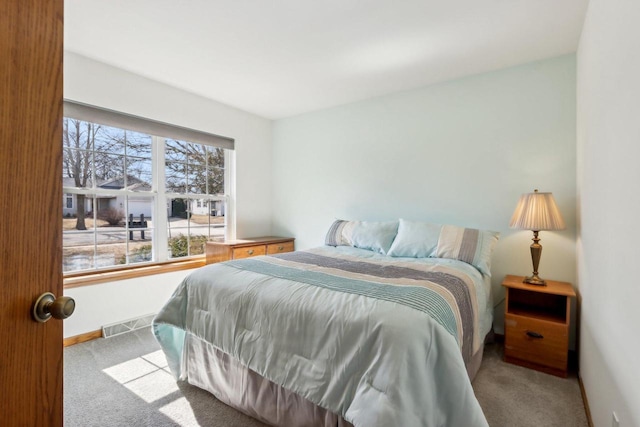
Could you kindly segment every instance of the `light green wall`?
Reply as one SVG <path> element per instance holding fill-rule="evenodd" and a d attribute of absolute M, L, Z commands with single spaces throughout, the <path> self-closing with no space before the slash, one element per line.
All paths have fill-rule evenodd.
<path fill-rule="evenodd" d="M 334 219 L 385 220 L 403 218 L 497 230 L 503 233 L 494 256 L 493 281 L 496 304 L 502 299 L 501 279 L 506 273 L 530 274 L 532 268 L 529 250 L 531 232 L 509 230 L 508 223 L 520 194 L 538 188 L 542 191 L 552 191 L 569 227 L 563 232 L 541 232 L 543 252 L 540 268 L 542 277 L 575 281 L 575 211 L 576 177 L 575 104 L 575 56 L 571 55 L 471 77 L 281 120 L 274 122 L 273 151 L 273 232 L 295 236 L 298 250 L 322 245 L 326 231 Z M 502 320 L 499 316 L 497 329 L 502 331 Z"/>
<path fill-rule="evenodd" d="M 612 413 L 617 412 L 621 427 L 640 426 L 640 370 L 637 363 L 640 346 L 637 330 L 640 323 L 640 286 L 637 279 L 640 203 L 638 188 L 640 181 L 640 54 L 640 3 L 636 0 L 591 0 L 588 10 L 577 56 L 577 126 L 579 225 L 577 244 L 578 256 L 579 295 L 581 302 L 580 355 L 580 371 L 595 427 L 608 427 L 612 425 Z"/>

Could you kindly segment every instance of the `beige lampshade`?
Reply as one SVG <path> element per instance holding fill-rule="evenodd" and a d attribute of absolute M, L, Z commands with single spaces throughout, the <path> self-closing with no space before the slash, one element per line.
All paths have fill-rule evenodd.
<path fill-rule="evenodd" d="M 539 192 L 536 190 L 532 193 L 527 193 L 522 195 L 514 212 L 510 222 L 510 228 L 522 229 L 539 231 L 542 230 L 561 230 L 566 228 L 566 226 L 553 197 L 552 193 L 548 192 Z"/>

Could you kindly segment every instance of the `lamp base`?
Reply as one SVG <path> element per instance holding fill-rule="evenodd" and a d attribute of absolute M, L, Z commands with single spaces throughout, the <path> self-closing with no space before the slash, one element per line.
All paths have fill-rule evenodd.
<path fill-rule="evenodd" d="M 546 286 L 546 282 L 545 280 L 540 278 L 537 274 L 534 274 L 534 275 L 527 277 L 524 278 L 523 283 L 540 286 Z"/>

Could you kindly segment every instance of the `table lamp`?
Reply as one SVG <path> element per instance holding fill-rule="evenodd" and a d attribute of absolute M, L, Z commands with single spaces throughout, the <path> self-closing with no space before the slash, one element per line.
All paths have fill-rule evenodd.
<path fill-rule="evenodd" d="M 526 193 L 521 196 L 511 219 L 509 228 L 530 230 L 533 231 L 533 243 L 530 248 L 533 266 L 533 272 L 532 276 L 527 277 L 522 281 L 529 284 L 545 286 L 547 282 L 538 276 L 538 268 L 542 251 L 542 247 L 539 243 L 538 233 L 542 230 L 561 230 L 566 228 L 565 224 L 556 204 L 552 193 L 548 192 L 540 192 L 536 189 L 533 193 Z"/>

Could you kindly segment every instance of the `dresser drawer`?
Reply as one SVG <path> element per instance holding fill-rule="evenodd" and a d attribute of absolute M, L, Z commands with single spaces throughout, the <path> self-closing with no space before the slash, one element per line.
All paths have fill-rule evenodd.
<path fill-rule="evenodd" d="M 271 255 L 280 253 L 291 252 L 294 250 L 294 242 L 290 241 L 292 242 L 286 242 L 273 244 L 269 244 L 267 247 L 267 254 Z"/>
<path fill-rule="evenodd" d="M 232 259 L 239 259 L 251 257 L 253 256 L 264 255 L 266 254 L 266 245 L 256 245 L 254 246 L 248 246 L 236 248 L 233 248 L 233 254 Z"/>
<path fill-rule="evenodd" d="M 566 324 L 557 323 L 506 313 L 505 318 L 505 356 L 557 369 L 566 370 L 568 353 L 568 328 Z"/>

